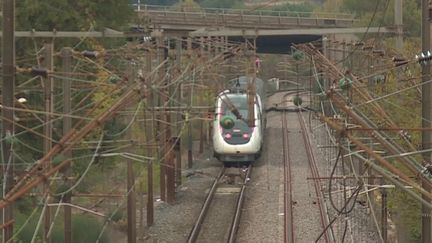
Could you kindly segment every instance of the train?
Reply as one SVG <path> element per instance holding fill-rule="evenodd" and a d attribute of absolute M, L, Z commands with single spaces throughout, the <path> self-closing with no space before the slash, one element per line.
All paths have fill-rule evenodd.
<path fill-rule="evenodd" d="M 264 139 L 264 133 L 266 121 L 264 105 L 265 91 L 265 86 L 263 80 L 256 78 L 242 76 L 237 78 L 228 86 L 229 88 L 218 94 L 216 98 L 215 113 L 212 136 L 214 157 L 226 165 L 233 165 L 239 163 L 250 163 L 255 161 L 261 155 Z M 249 126 L 249 122 L 248 85 L 249 82 L 254 83 L 256 92 L 254 99 L 253 110 L 253 126 Z"/>

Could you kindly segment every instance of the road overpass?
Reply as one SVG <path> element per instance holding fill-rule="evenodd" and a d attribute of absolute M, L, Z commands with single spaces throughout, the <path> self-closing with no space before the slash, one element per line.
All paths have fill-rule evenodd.
<path fill-rule="evenodd" d="M 319 40 L 323 35 L 365 33 L 363 32 L 373 33 L 377 32 L 384 33 L 394 31 L 383 27 L 379 28 L 352 28 L 356 21 L 354 17 L 349 14 L 320 12 L 322 13 L 255 10 L 225 9 L 205 9 L 189 8 L 177 9 L 173 7 L 145 5 L 136 6 L 136 12 L 143 23 L 151 29 L 159 29 L 164 31 L 167 35 L 199 37 L 204 36 L 221 37 L 225 37 L 231 40 L 256 39 L 257 51 L 263 53 L 286 53 L 292 44 Z"/>

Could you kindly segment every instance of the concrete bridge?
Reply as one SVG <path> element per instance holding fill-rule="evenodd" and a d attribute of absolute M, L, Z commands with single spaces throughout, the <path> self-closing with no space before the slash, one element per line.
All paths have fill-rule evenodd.
<path fill-rule="evenodd" d="M 230 29 L 254 29 L 265 30 L 274 29 L 311 28 L 332 28 L 351 27 L 354 21 L 353 15 L 336 13 L 314 13 L 298 12 L 278 11 L 258 10 L 252 11 L 236 9 L 193 9 L 189 8 L 181 9 L 173 9 L 172 7 L 143 5 L 137 10 L 139 17 L 150 20 L 148 22 L 156 27 L 168 30 L 196 30 L 205 27 L 222 27 Z"/>
<path fill-rule="evenodd" d="M 383 27 L 379 28 L 351 28 L 356 21 L 351 14 L 331 13 L 292 12 L 284 11 L 254 10 L 226 9 L 204 9 L 190 8 L 176 9 L 172 7 L 163 6 L 141 5 L 136 5 L 136 11 L 145 25 L 153 29 L 162 29 L 167 35 L 200 37 L 199 36 L 225 37 L 231 40 L 256 39 L 257 52 L 264 53 L 285 53 L 289 51 L 291 44 L 307 42 L 318 40 L 324 35 L 341 34 L 360 33 L 368 31 L 369 33 L 378 32 L 391 32 L 393 31 Z"/>

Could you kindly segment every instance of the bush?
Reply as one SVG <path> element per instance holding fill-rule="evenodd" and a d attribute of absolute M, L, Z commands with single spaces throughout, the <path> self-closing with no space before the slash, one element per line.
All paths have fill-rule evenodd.
<path fill-rule="evenodd" d="M 96 219 L 92 216 L 86 215 L 75 215 L 73 218 L 73 242 L 92 243 L 96 242 L 102 229 L 103 229 L 103 224 Z M 105 243 L 103 242 L 109 243 L 108 233 L 108 229 L 106 227 L 104 232 L 98 242 Z"/>
<path fill-rule="evenodd" d="M 88 215 L 73 215 L 72 224 L 72 232 L 73 242 L 88 243 L 92 243 L 96 242 L 103 227 L 103 224 L 94 217 L 96 216 Z M 20 232 L 17 236 L 16 241 L 19 242 L 31 242 L 35 230 L 39 219 L 41 215 L 42 210 L 39 209 L 29 220 L 27 224 L 25 224 L 30 214 L 25 215 L 19 212 L 16 215 L 17 226 L 14 230 L 19 230 L 24 224 L 24 226 Z M 64 233 L 63 217 L 62 215 L 58 215 L 51 234 L 51 242 L 64 242 L 64 238 L 63 231 Z M 109 243 L 108 230 L 107 227 L 98 242 L 105 243 Z M 43 229 L 42 231 L 43 225 L 39 226 L 39 231 L 36 237 L 36 242 L 42 242 L 42 237 Z"/>

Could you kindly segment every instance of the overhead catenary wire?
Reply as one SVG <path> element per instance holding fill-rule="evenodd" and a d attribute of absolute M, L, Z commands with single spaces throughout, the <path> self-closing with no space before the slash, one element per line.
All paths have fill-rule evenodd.
<path fill-rule="evenodd" d="M 70 114 L 50 113 L 44 113 L 30 106 L 27 111 L 21 110 L 18 112 L 26 112 L 34 114 L 47 114 L 56 116 L 52 119 L 52 123 L 56 122 L 66 116 L 68 116 L 78 120 L 87 119 L 78 123 L 80 126 L 75 127 L 78 129 L 84 127 L 89 121 L 94 119 L 99 111 L 94 109 L 101 109 L 99 103 L 89 98 L 88 100 L 81 100 L 82 106 L 76 107 Z M 118 70 L 112 71 L 113 69 L 107 69 L 106 63 L 104 64 L 96 64 L 92 61 L 78 56 L 74 58 L 83 64 L 79 68 L 76 64 L 76 70 L 80 72 L 79 75 L 88 75 L 90 79 L 73 78 L 67 77 L 71 81 L 79 83 L 87 83 L 95 86 L 88 90 L 95 90 L 106 87 L 117 87 L 119 86 L 103 83 L 99 83 L 90 81 L 96 76 L 95 71 L 91 71 L 92 68 L 104 70 L 110 70 L 112 75 L 120 77 L 123 76 L 118 73 Z M 197 74 L 202 77 L 206 72 L 212 71 L 210 64 L 216 64 L 221 62 L 221 60 L 208 61 L 204 66 L 202 63 L 198 63 L 198 67 L 194 68 L 193 75 Z M 22 125 L 24 130 L 19 132 L 16 136 L 21 136 L 43 127 L 44 123 L 36 125 L 32 124 L 30 125 L 22 123 L 18 123 Z M 22 185 L 23 181 L 22 180 L 30 179 L 31 176 L 35 176 L 32 170 L 41 161 L 35 161 L 27 163 L 28 176 L 23 178 L 18 178 L 18 185 Z M 71 73 L 52 72 L 51 76 L 60 79 L 64 79 Z M 177 82 L 172 83 L 171 85 L 178 89 L 178 85 L 188 80 L 184 76 L 179 78 Z M 124 155 L 135 160 L 142 160 L 147 162 L 150 158 L 145 159 L 136 155 L 126 154 Z M 26 143 L 28 148 L 40 153 L 41 151 L 31 144 L 28 145 L 22 137 L 19 142 Z M 57 138 L 52 141 L 57 144 L 67 145 L 67 146 L 72 149 L 77 145 L 62 144 L 62 140 Z M 87 158 L 95 154 L 86 154 L 84 155 L 71 157 L 71 160 L 75 160 L 81 158 Z M 115 93 L 120 95 L 128 91 L 125 87 L 121 87 L 115 91 Z M 39 175 L 47 176 L 48 180 L 51 174 L 45 173 L 45 171 L 41 171 Z M 25 85 L 29 84 L 38 79 L 39 78 L 31 78 Z M 195 120 L 201 120 L 204 118 L 198 117 L 191 117 L 190 121 Z M 97 156 L 109 155 L 106 150 L 102 153 L 99 153 Z M 162 87 L 158 82 L 156 87 L 151 87 L 157 90 Z M 178 135 L 181 135 L 184 131 L 185 126 L 183 126 Z M 78 99 L 80 95 L 79 91 L 75 93 L 75 97 Z M 174 97 L 170 97 L 170 101 L 177 102 Z M 129 130 L 132 123 L 131 122 L 124 131 Z M 56 108 L 61 108 L 61 104 L 57 103 Z M 194 85 L 190 87 L 193 90 L 197 87 Z M 85 65 L 91 66 L 87 71 Z M 189 106 L 191 111 L 194 109 L 193 106 Z M 86 177 L 86 175 L 82 175 L 79 179 Z M 113 95 L 114 92 L 110 92 L 108 95 Z M 62 205 L 59 204 L 57 208 L 58 210 Z M 88 113 L 88 109 L 94 110 Z M 187 70 L 188 73 L 192 72 L 191 70 Z M 56 95 L 61 96 L 61 92 Z M 28 126 L 26 130 L 25 125 Z M 89 153 L 93 152 L 91 149 Z M 195 83 L 195 78 L 193 82 Z"/>
<path fill-rule="evenodd" d="M 388 97 L 379 98 L 380 97 L 387 95 L 385 94 L 383 95 L 378 96 L 378 101 L 379 100 L 382 99 L 383 102 L 391 103 L 395 105 L 397 104 L 395 104 L 390 101 L 386 99 Z M 402 92 L 404 92 L 400 90 L 402 89 L 396 89 L 398 90 L 393 93 Z M 387 97 L 395 96 L 395 94 L 392 94 Z M 354 103 L 353 106 L 359 105 L 358 104 L 358 103 Z M 377 96 L 375 96 L 375 99 L 369 99 L 373 101 L 374 100 L 377 98 Z M 411 85 L 407 88 L 405 89 L 409 89 L 411 86 Z M 411 111 L 412 114 L 415 111 Z M 362 105 L 363 105 L 363 103 L 359 103 Z M 423 117 L 422 119 L 424 119 Z"/>
<path fill-rule="evenodd" d="M 327 136 L 330 140 L 335 146 L 338 144 L 335 137 L 332 135 L 328 126 L 327 123 L 324 123 L 324 125 Z M 376 218 L 374 211 L 372 209 L 372 214 L 375 224 L 374 224 L 377 229 L 380 238 L 382 242 L 384 242 L 381 234 L 379 225 Z M 361 181 L 361 183 L 365 189 L 366 191 L 366 184 L 363 182 L 362 181 L 361 177 L 357 176 L 355 169 L 353 169 L 354 174 L 357 179 L 357 181 Z M 372 205 L 371 199 L 370 199 L 368 194 L 367 193 L 368 203 L 370 205 Z M 350 151 L 349 155 L 350 159 L 353 155 L 358 155 L 358 153 L 351 153 Z M 352 163 L 352 160 L 350 160 L 351 162 L 351 167 L 354 168 L 354 166 Z M 346 149 L 346 148 L 340 145 L 337 147 L 340 147 Z M 321 107 L 322 109 L 322 111 L 324 111 L 323 107 Z M 322 104 L 322 100 L 320 103 Z"/>

